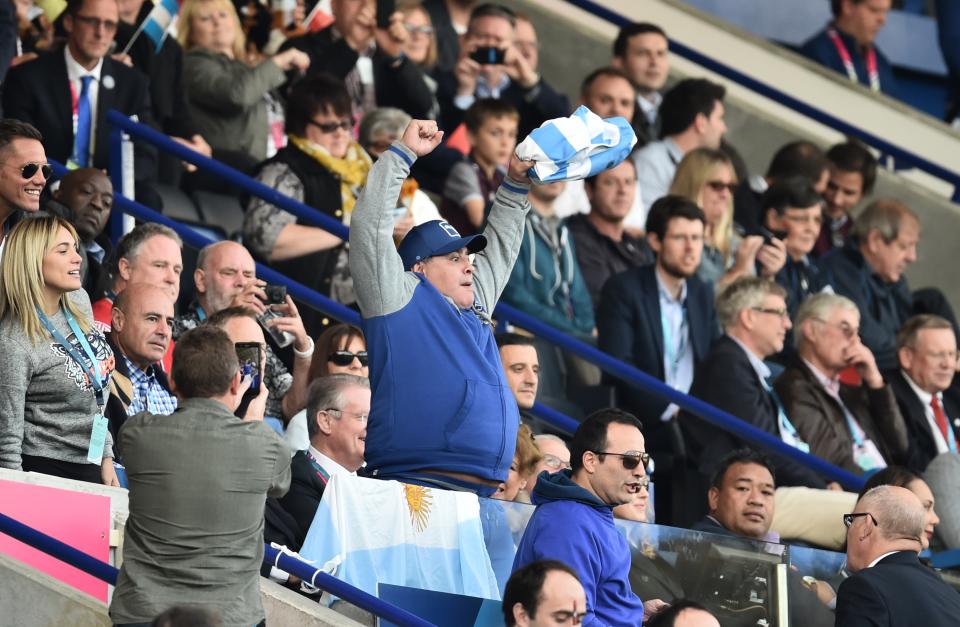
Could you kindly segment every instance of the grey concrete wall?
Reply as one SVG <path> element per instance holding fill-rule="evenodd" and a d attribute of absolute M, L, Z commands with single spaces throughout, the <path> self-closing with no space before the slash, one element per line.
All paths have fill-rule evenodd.
<path fill-rule="evenodd" d="M 266 616 L 266 622 L 271 627 L 364 627 L 372 622 L 358 622 L 338 612 L 328 608 L 293 591 L 265 578 L 261 578 L 261 596 Z"/>
<path fill-rule="evenodd" d="M 0 554 L 0 627 L 108 627 L 112 624 L 107 614 L 107 606 L 92 597 L 6 556 Z"/>

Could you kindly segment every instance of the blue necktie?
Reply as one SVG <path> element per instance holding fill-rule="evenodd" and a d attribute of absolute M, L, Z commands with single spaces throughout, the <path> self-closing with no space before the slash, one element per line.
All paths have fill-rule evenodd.
<path fill-rule="evenodd" d="M 89 75 L 81 77 L 81 90 L 78 101 L 77 118 L 74 153 L 72 161 L 80 168 L 87 167 L 90 155 L 91 123 L 90 85 L 94 77 Z"/>

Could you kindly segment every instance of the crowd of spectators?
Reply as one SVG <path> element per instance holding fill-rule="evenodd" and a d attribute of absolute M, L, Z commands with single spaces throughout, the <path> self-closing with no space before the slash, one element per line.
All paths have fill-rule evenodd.
<path fill-rule="evenodd" d="M 185 0 L 173 36 L 155 50 L 139 33 L 151 5 L 131 0 L 68 0 L 64 11 L 13 33 L 19 52 L 2 82 L 0 220 L 4 224 L 0 292 L 0 466 L 130 488 L 131 506 L 122 571 L 111 614 L 118 624 L 145 623 L 202 584 L 218 591 L 204 601 L 228 624 L 254 624 L 264 617 L 247 578 L 231 576 L 260 569 L 261 537 L 300 550 L 329 479 L 342 472 L 476 493 L 486 525 L 504 513 L 490 498 L 538 505 L 515 557 L 491 554 L 508 624 L 535 625 L 538 611 L 627 625 L 657 613 L 660 624 L 681 624 L 706 611 L 669 584 L 650 595 L 628 574 L 657 562 L 630 550 L 613 520 L 666 521 L 745 539 L 771 541 L 775 501 L 786 519 L 812 509 L 844 513 L 858 501 L 839 484 L 782 452 L 762 457 L 743 440 L 654 393 L 616 379 L 575 372 L 574 360 L 518 332 L 494 331 L 496 303 L 504 302 L 783 441 L 861 477 L 892 475 L 925 512 L 922 547 L 960 548 L 956 487 L 960 410 L 956 318 L 942 291 L 910 288 L 903 272 L 916 260 L 922 225 L 915 211 L 895 198 L 872 198 L 878 163 L 870 149 L 851 139 L 826 148 L 798 140 L 777 150 L 764 177 L 738 176 L 736 149 L 725 140 L 725 86 L 696 76 L 669 86 L 668 34 L 649 22 L 625 25 L 612 45 L 611 61 L 583 79 L 578 100 L 600 116 L 628 119 L 639 140 L 630 157 L 585 180 L 533 185 L 514 148 L 532 129 L 573 109 L 538 71 L 540 49 L 535 25 L 507 6 L 464 0 L 402 0 L 386 23 L 378 23 L 375 0 L 331 0 L 331 23 L 320 30 L 252 20 L 248 8 L 226 0 Z M 352 228 L 348 242 L 260 198 L 244 197 L 242 233 L 191 254 L 172 228 L 143 222 L 114 243 L 104 233 L 113 203 L 105 112 L 112 107 Z M 824 63 L 840 44 L 855 52 L 852 77 L 888 89 L 887 64 L 871 47 L 880 19 L 865 9 L 876 0 L 839 0 L 832 25 L 803 48 Z M 214 178 L 136 143 L 136 199 L 161 210 L 163 185 L 236 194 Z M 256 260 L 362 314 L 362 328 L 336 323 L 256 278 Z M 201 548 L 195 529 L 219 535 L 217 551 L 233 556 L 201 577 L 187 572 L 168 586 L 154 558 Z M 813 589 L 791 574 L 791 614 L 798 624 L 820 625 L 840 607 L 836 585 Z M 535 402 L 554 395 L 582 424 L 570 441 L 536 416 Z M 650 458 L 664 460 L 664 476 L 688 476 L 693 494 L 671 494 L 666 480 L 652 507 Z M 261 363 L 238 362 L 231 345 L 255 346 Z M 611 395 L 565 395 L 563 378 Z M 262 573 L 299 590 L 298 578 L 266 566 Z M 68 164 L 70 172 L 53 185 L 48 159 Z M 859 500 L 895 508 L 896 492 Z M 818 544 L 823 530 L 784 538 Z M 941 521 L 933 502 L 952 504 Z"/>

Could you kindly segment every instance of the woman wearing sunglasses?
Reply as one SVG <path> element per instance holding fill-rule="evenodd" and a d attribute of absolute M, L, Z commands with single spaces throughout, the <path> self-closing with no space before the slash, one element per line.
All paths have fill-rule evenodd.
<path fill-rule="evenodd" d="M 733 166 L 729 158 L 719 150 L 700 148 L 687 153 L 678 166 L 670 191 L 694 202 L 704 211 L 706 221 L 704 235 L 704 245 L 697 276 L 703 281 L 712 285 L 717 292 L 739 277 L 755 275 L 758 262 L 761 275 L 773 277 L 785 263 L 786 253 L 783 243 L 775 238 L 765 245 L 763 236 L 755 235 L 741 237 L 734 228 L 733 213 L 733 195 L 737 182 Z"/>
<path fill-rule="evenodd" d="M 317 338 L 313 357 L 308 374 L 308 382 L 312 383 L 315 379 L 328 375 L 342 373 L 364 377 L 368 377 L 368 359 L 363 332 L 355 326 L 346 324 L 337 324 L 330 327 Z M 302 410 L 291 419 L 286 428 L 284 438 L 292 455 L 299 450 L 305 450 L 309 445 L 306 410 Z"/>
<path fill-rule="evenodd" d="M 103 413 L 115 359 L 103 335 L 93 325 L 89 297 L 82 291 L 77 233 L 69 223 L 59 217 L 41 217 L 20 221 L 7 236 L 0 265 L 0 353 L 0 466 L 85 481 L 119 486 L 112 461 L 112 439 Z"/>

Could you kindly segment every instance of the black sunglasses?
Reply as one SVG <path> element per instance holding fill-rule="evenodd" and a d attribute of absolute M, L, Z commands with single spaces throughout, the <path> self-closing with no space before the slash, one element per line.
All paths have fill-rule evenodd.
<path fill-rule="evenodd" d="M 21 167 L 20 171 L 21 175 L 24 180 L 29 180 L 34 177 L 38 170 L 41 172 L 44 179 L 49 179 L 52 174 L 53 170 L 52 166 L 48 164 L 34 163 L 27 163 Z"/>
<path fill-rule="evenodd" d="M 341 367 L 346 367 L 352 364 L 354 358 L 358 359 L 361 365 L 365 367 L 368 363 L 368 355 L 366 351 L 362 351 L 355 353 L 347 351 L 336 351 L 329 356 L 327 360 Z"/>
<path fill-rule="evenodd" d="M 620 456 L 624 468 L 628 470 L 632 470 L 636 468 L 642 463 L 643 467 L 646 468 L 650 460 L 650 455 L 647 453 L 626 453 L 622 454 L 618 453 L 613 453 L 602 451 L 591 451 L 600 456 L 605 455 Z"/>
<path fill-rule="evenodd" d="M 341 129 L 349 132 L 353 127 L 353 121 L 345 119 L 338 122 L 320 123 L 310 120 L 307 121 L 307 123 L 319 129 L 323 134 L 329 134 Z"/>

